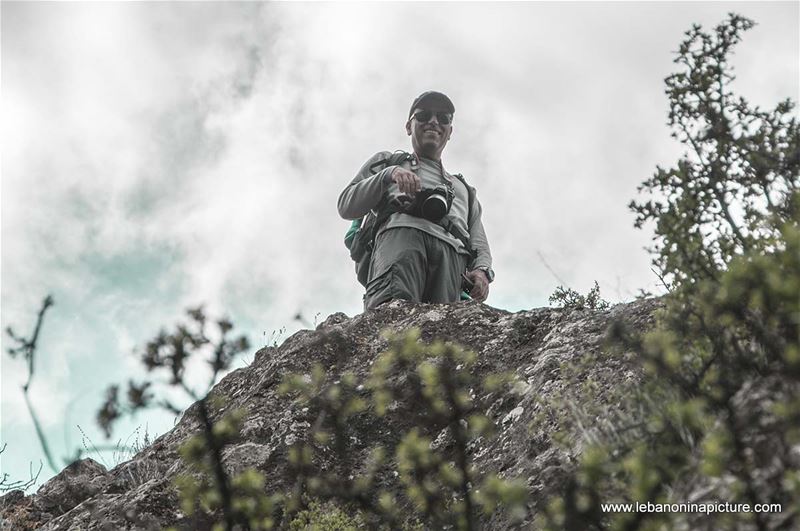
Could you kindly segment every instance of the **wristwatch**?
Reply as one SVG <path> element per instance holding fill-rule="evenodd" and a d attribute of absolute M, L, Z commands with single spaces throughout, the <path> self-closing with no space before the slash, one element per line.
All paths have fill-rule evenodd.
<path fill-rule="evenodd" d="M 493 282 L 495 275 L 494 271 L 490 268 L 489 268 L 481 267 L 483 268 L 478 268 L 484 272 L 487 278 L 490 283 Z"/>

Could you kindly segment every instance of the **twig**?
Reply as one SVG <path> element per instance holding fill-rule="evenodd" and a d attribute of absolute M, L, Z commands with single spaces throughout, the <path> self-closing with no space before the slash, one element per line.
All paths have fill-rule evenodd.
<path fill-rule="evenodd" d="M 8 492 L 14 490 L 18 490 L 25 491 L 37 482 L 43 467 L 43 464 L 40 460 L 39 468 L 34 475 L 32 463 L 29 466 L 29 479 L 25 481 L 20 480 L 16 481 L 7 482 L 9 475 L 5 472 L 0 479 L 0 492 Z M 5 444 L 2 449 L 5 450 Z"/>
<path fill-rule="evenodd" d="M 42 307 L 39 311 L 36 324 L 30 340 L 26 340 L 15 336 L 10 328 L 7 330 L 10 337 L 20 343 L 20 346 L 15 349 L 10 349 L 9 352 L 12 356 L 19 352 L 23 352 L 28 364 L 28 378 L 22 389 L 27 392 L 34 374 L 34 359 L 39 335 L 46 310 L 54 304 L 52 297 L 48 294 L 43 301 Z"/>
<path fill-rule="evenodd" d="M 664 287 L 667 291 L 667 292 L 671 292 L 672 290 L 665 280 L 663 275 L 653 268 L 651 268 L 651 270 L 658 278 L 661 282 Z"/>
<path fill-rule="evenodd" d="M 47 460 L 48 465 L 55 475 L 60 471 L 56 466 L 51 454 L 47 441 L 40 423 L 31 403 L 28 394 L 27 389 L 25 389 L 23 394 L 28 411 L 33 423 L 43 451 Z"/>
<path fill-rule="evenodd" d="M 471 480 L 467 452 L 468 436 L 460 422 L 467 412 L 460 405 L 456 397 L 456 384 L 453 380 L 454 372 L 452 365 L 452 361 L 448 356 L 446 370 L 440 369 L 445 392 L 452 414 L 450 421 L 450 427 L 455 443 L 457 464 L 461 472 L 460 491 L 464 504 L 465 521 L 464 522 L 466 531 L 471 531 L 476 528 L 470 484 Z"/>
<path fill-rule="evenodd" d="M 42 306 L 38 313 L 37 321 L 30 339 L 21 338 L 16 336 L 10 326 L 7 330 L 8 335 L 20 345 L 18 347 L 9 349 L 9 354 L 14 356 L 22 351 L 28 363 L 28 375 L 26 383 L 22 386 L 25 402 L 33 423 L 42 448 L 49 466 L 54 473 L 59 473 L 52 458 L 49 447 L 40 423 L 30 400 L 28 393 L 33 376 L 35 371 L 34 360 L 39 336 L 43 322 L 44 316 L 48 308 L 54 304 L 52 296 L 47 295 L 43 301 Z"/>
<path fill-rule="evenodd" d="M 229 480 L 230 479 L 223 466 L 222 449 L 214 434 L 214 423 L 210 417 L 206 404 L 206 396 L 198 401 L 200 415 L 203 427 L 203 433 L 208 449 L 213 466 L 213 470 L 219 491 L 223 514 L 225 521 L 226 531 L 232 531 L 234 527 L 232 497 Z"/>
<path fill-rule="evenodd" d="M 546 260 L 543 254 L 537 249 L 537 254 L 545 267 L 559 282 L 562 286 L 567 286 L 567 283 L 562 279 L 559 276 L 551 267 Z"/>

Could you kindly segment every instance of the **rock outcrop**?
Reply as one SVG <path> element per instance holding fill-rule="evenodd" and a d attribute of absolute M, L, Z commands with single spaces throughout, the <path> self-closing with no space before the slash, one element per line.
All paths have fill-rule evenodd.
<path fill-rule="evenodd" d="M 498 436 L 475 448 L 472 457 L 478 469 L 525 479 L 530 492 L 529 514 L 534 516 L 548 495 L 561 491 L 565 474 L 585 441 L 577 431 L 568 445 L 556 444 L 551 434 L 564 427 L 543 409 L 549 400 L 562 400 L 576 381 L 563 370 L 586 359 L 599 360 L 584 368 L 595 383 L 590 390 L 576 390 L 575 406 L 581 410 L 580 400 L 606 402 L 621 382 L 640 380 L 640 370 L 622 354 L 598 358 L 592 357 L 603 348 L 606 330 L 613 321 L 621 321 L 639 330 L 651 326 L 658 299 L 616 305 L 604 311 L 543 308 L 511 313 L 472 302 L 449 305 L 427 305 L 396 301 L 352 318 L 339 313 L 330 316 L 314 330 L 299 331 L 279 346 L 259 349 L 252 364 L 228 374 L 213 390 L 212 395 L 226 398 L 224 409 L 213 412 L 217 418 L 230 408 L 245 408 L 247 412 L 239 442 L 225 448 L 224 465 L 231 474 L 253 466 L 265 473 L 271 490 L 280 490 L 292 484 L 287 469 L 287 446 L 311 428 L 305 411 L 277 392 L 285 374 L 309 372 L 315 363 L 320 363 L 332 373 L 351 371 L 363 376 L 387 345 L 382 330 L 402 331 L 417 326 L 424 341 L 439 339 L 455 342 L 478 353 L 477 373 L 513 371 L 525 382 L 524 390 L 495 399 L 487 414 L 499 425 Z M 88 459 L 73 464 L 28 497 L 16 492 L 0 498 L 0 517 L 4 529 L 159 529 L 166 526 L 193 529 L 208 527 L 208 523 L 183 516 L 171 480 L 187 468 L 177 452 L 182 442 L 201 429 L 193 405 L 176 426 L 130 460 L 109 471 Z M 365 449 L 393 435 L 365 424 L 358 433 Z M 506 529 L 502 514 L 483 522 L 488 529 Z"/>

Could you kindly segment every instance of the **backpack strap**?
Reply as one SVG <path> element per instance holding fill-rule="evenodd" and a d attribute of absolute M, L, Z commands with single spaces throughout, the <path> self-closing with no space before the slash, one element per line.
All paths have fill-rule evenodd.
<path fill-rule="evenodd" d="M 471 246 L 469 240 L 469 235 L 465 233 L 454 224 L 450 218 L 446 217 L 440 222 L 440 225 L 463 244 L 465 248 L 469 253 L 472 260 L 474 260 L 477 256 L 477 252 Z M 468 205 L 467 226 L 469 226 L 469 221 L 471 217 L 473 204 L 475 197 L 475 190 L 470 186 L 468 184 L 462 174 L 454 174 L 451 176 L 458 178 L 468 191 Z"/>
<path fill-rule="evenodd" d="M 409 160 L 413 160 L 414 157 L 410 153 L 400 150 L 393 152 L 389 157 L 377 161 L 370 165 L 369 169 L 372 174 L 378 173 L 378 168 L 401 164 L 401 163 Z"/>
<path fill-rule="evenodd" d="M 468 209 L 467 224 L 469 227 L 469 221 L 471 217 L 472 211 L 473 203 L 475 199 L 475 191 L 466 181 L 462 174 L 458 173 L 451 176 L 458 178 L 468 191 Z"/>

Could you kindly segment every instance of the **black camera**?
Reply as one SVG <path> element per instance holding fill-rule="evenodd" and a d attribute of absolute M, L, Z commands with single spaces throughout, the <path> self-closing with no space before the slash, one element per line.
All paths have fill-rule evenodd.
<path fill-rule="evenodd" d="M 406 213 L 427 219 L 433 222 L 438 222 L 450 211 L 455 194 L 452 186 L 447 186 L 441 185 L 434 188 L 423 189 L 417 193 L 413 201 L 406 207 Z"/>

